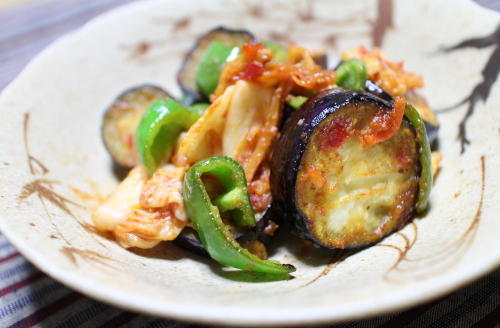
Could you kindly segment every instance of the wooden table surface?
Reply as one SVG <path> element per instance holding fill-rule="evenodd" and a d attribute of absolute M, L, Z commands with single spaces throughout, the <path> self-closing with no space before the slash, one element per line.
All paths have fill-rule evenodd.
<path fill-rule="evenodd" d="M 159 319 L 118 309 L 90 299 L 63 286 L 36 270 L 0 235 L 0 327 L 30 327 L 36 325 L 48 327 L 58 326 L 65 327 L 96 326 L 115 327 L 197 327 L 195 325 Z M 77 28 L 100 13 L 135 0 L 0 0 L 0 91 L 22 70 L 30 59 L 51 42 L 62 35 Z M 421 327 L 500 327 L 500 269 L 484 278 L 456 292 L 432 302 L 402 312 L 366 320 L 338 325 L 334 327 L 400 327 L 404 326 Z M 482 5 L 500 11 L 500 0 L 477 0 Z"/>

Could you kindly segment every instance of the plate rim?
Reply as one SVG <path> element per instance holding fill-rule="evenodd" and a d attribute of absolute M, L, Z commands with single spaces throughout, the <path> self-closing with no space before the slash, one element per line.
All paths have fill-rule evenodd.
<path fill-rule="evenodd" d="M 431 288 L 436 282 L 429 283 L 424 295 L 413 293 L 407 295 L 400 290 L 391 296 L 391 302 L 376 303 L 364 301 L 355 308 L 349 305 L 333 310 L 327 306 L 315 310 L 289 311 L 285 310 L 279 311 L 259 312 L 259 317 L 242 306 L 229 312 L 220 305 L 220 311 L 209 311 L 214 308 L 202 306 L 177 306 L 172 301 L 168 307 L 166 302 L 148 302 L 147 298 L 140 296 L 133 296 L 116 288 L 111 288 L 97 285 L 93 280 L 67 270 L 62 270 L 32 249 L 25 245 L 21 237 L 7 227 L 4 220 L 0 220 L 0 230 L 11 244 L 31 263 L 40 270 L 52 278 L 70 288 L 99 301 L 124 309 L 164 318 L 206 324 L 251 326 L 256 325 L 293 326 L 308 324 L 327 324 L 336 323 L 359 319 L 365 319 L 414 307 L 433 300 L 459 289 L 492 272 L 500 267 L 500 257 L 482 265 L 477 265 L 473 268 L 463 272 L 460 276 L 449 273 L 442 274 L 442 279 L 447 281 L 438 288 Z M 38 53 L 8 85 L 0 92 L 0 103 L 29 71 L 38 64 L 41 58 L 48 56 L 62 44 L 78 34 L 85 34 L 87 30 L 113 16 L 117 16 L 158 3 L 173 3 L 177 0 L 147 0 L 125 4 L 100 14 L 75 30 L 65 34 L 51 43 Z M 474 2 L 459 2 L 468 6 L 473 6 L 489 15 L 499 15 L 495 11 L 485 8 Z"/>

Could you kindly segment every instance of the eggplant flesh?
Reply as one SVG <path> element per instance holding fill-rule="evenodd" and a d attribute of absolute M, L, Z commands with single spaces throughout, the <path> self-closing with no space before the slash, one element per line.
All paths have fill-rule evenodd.
<path fill-rule="evenodd" d="M 213 29 L 200 37 L 185 57 L 177 76 L 177 81 L 184 95 L 183 103 L 188 106 L 192 105 L 193 103 L 205 101 L 206 99 L 198 89 L 196 81 L 196 74 L 198 66 L 206 51 L 212 42 L 217 41 L 226 46 L 239 47 L 243 46 L 245 43 L 252 42 L 255 38 L 251 33 L 245 30 L 230 29 L 221 26 Z"/>
<path fill-rule="evenodd" d="M 372 244 L 407 223 L 414 215 L 420 170 L 418 147 L 415 131 L 409 122 L 404 119 L 399 129 L 390 139 L 369 145 L 362 140 L 363 131 L 385 111 L 392 111 L 392 104 L 368 93 L 358 93 L 337 89 L 324 91 L 312 98 L 286 122 L 272 157 L 271 181 L 273 198 L 299 236 L 311 240 L 315 244 L 329 248 L 352 248 Z"/>

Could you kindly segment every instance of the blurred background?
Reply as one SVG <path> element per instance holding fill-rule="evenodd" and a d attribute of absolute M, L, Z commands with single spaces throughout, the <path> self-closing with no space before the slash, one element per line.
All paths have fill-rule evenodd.
<path fill-rule="evenodd" d="M 75 29 L 97 15 L 114 7 L 139 0 L 0 0 L 0 90 L 4 88 L 21 70 L 30 59 L 52 41 L 67 32 Z M 479 5 L 493 10 L 500 11 L 500 0 L 475 0 Z"/>

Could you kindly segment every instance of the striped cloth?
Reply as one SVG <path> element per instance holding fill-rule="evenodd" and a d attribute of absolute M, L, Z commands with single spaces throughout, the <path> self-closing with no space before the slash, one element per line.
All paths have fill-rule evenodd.
<path fill-rule="evenodd" d="M 95 301 L 69 289 L 40 272 L 24 259 L 0 233 L 0 327 L 152 327 L 201 327 L 196 325 L 161 319 L 121 310 L 111 306 Z M 0 13 L 0 90 L 12 79 L 37 52 L 61 35 L 80 26 L 91 18 L 104 11 L 133 0 L 59 0 L 38 2 Z M 500 327 L 500 269 L 484 278 L 457 292 L 430 303 L 402 312 L 366 320 L 331 326 L 341 328 L 386 327 Z M 500 11 L 500 0 L 477 0 L 482 3 Z"/>
<path fill-rule="evenodd" d="M 196 327 L 201 326 L 160 319 L 121 310 L 86 297 L 65 287 L 39 271 L 26 261 L 4 237 L 0 234 L 0 327 L 31 327 L 35 326 L 48 327 L 136 327 L 158 328 L 163 327 L 173 328 Z M 500 269 L 498 271 L 451 295 L 407 311 L 367 320 L 331 326 L 341 328 L 388 327 L 500 327 Z"/>

